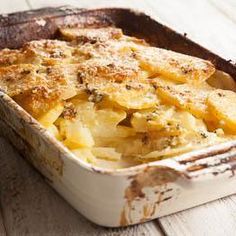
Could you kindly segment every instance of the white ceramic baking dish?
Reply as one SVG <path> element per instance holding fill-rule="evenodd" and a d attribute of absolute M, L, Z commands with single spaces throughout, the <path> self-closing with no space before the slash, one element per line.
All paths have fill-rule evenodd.
<path fill-rule="evenodd" d="M 112 227 L 124 226 L 143 222 L 208 202 L 231 194 L 236 193 L 236 177 L 234 173 L 236 166 L 236 141 L 225 143 L 172 158 L 140 165 L 120 170 L 107 170 L 95 167 L 82 161 L 71 153 L 35 120 L 9 97 L 0 91 L 0 131 L 27 159 L 35 168 L 39 170 L 48 182 L 76 209 L 89 219 L 100 225 Z M 217 68 L 225 71 L 236 77 L 236 69 L 233 65 L 180 35 L 156 22 L 146 15 L 125 9 L 73 10 L 66 8 L 59 8 L 55 9 L 42 9 L 37 11 L 13 14 L 6 18 L 0 16 L 0 28 L 5 29 L 5 35 L 0 35 L 0 47 L 19 47 L 22 43 L 33 39 L 53 37 L 59 25 L 72 24 L 77 24 L 82 27 L 86 25 L 101 25 L 114 24 L 122 28 L 127 33 L 140 36 L 153 44 L 211 60 Z M 25 32 L 20 34 L 27 27 L 32 30 L 30 34 Z"/>

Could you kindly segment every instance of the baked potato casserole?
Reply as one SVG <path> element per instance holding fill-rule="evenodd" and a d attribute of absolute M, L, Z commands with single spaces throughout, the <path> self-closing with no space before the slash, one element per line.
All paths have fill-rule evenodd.
<path fill-rule="evenodd" d="M 61 28 L 58 39 L 30 41 L 18 50 L 5 49 L 0 51 L 0 88 L 12 98 L 38 121 L 76 156 L 93 165 L 108 168 L 121 168 L 170 157 L 201 148 L 234 139 L 236 132 L 236 101 L 235 84 L 232 78 L 223 72 L 217 71 L 211 62 L 198 58 L 151 46 L 141 39 L 124 35 L 119 28 L 107 27 L 109 28 Z"/>

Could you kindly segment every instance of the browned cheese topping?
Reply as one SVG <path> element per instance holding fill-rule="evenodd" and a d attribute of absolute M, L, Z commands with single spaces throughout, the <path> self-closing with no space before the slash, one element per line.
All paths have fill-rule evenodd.
<path fill-rule="evenodd" d="M 28 42 L 21 48 L 17 50 L 4 49 L 0 51 L 0 88 L 4 91 L 51 132 L 56 138 L 62 142 L 77 156 L 95 165 L 112 168 L 118 168 L 177 155 L 198 148 L 232 139 L 236 131 L 236 112 L 223 106 L 231 101 L 236 102 L 236 96 L 234 92 L 209 85 L 208 80 L 213 85 L 221 72 L 217 71 L 211 62 L 198 58 L 151 46 L 141 39 L 124 35 L 121 29 L 109 27 L 96 29 L 90 28 L 60 28 L 60 36 L 54 40 L 41 40 Z M 228 75 L 224 74 L 230 82 L 234 83 Z"/>

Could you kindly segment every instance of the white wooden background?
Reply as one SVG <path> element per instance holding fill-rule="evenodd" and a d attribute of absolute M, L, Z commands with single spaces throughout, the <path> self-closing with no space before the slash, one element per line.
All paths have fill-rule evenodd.
<path fill-rule="evenodd" d="M 19 156 L 15 150 L 2 138 L 0 138 L 0 236 L 12 235 L 14 236 L 23 235 L 42 236 L 40 235 L 53 236 L 64 236 L 68 235 L 93 236 L 126 236 L 130 235 L 141 236 L 148 235 L 152 236 L 165 235 L 174 235 L 199 236 L 203 235 L 212 236 L 227 236 L 236 235 L 236 195 L 231 196 L 226 198 L 191 209 L 140 225 L 119 229 L 108 229 L 94 225 L 87 220 L 73 209 L 53 190 L 46 184 L 41 176 Z M 4 13 L 50 6 L 72 5 L 80 7 L 99 7 L 118 6 L 135 8 L 146 12 L 158 20 L 174 28 L 181 33 L 186 33 L 192 39 L 224 57 L 236 61 L 236 0 L 123 0 L 44 0 L 0 0 L 0 12 Z"/>

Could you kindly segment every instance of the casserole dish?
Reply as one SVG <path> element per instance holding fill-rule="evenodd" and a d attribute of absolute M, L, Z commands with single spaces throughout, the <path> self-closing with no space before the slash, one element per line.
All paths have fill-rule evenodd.
<path fill-rule="evenodd" d="M 235 141 L 229 142 L 168 159 L 119 170 L 108 170 L 92 166 L 77 159 L 62 145 L 58 142 L 27 113 L 9 97 L 1 91 L 0 97 L 1 131 L 12 143 L 46 178 L 51 185 L 74 207 L 92 221 L 98 224 L 112 227 L 129 225 L 149 220 L 194 206 L 231 194 L 235 193 L 234 161 L 236 156 Z M 115 25 L 128 34 L 143 38 L 153 45 L 200 57 L 212 61 L 217 69 L 223 70 L 235 78 L 236 72 L 235 66 L 169 29 L 156 22 L 144 14 L 124 9 L 111 9 L 83 10 L 67 8 L 59 8 L 57 9 L 43 9 L 31 12 L 19 13 L 0 18 L 0 25 L 1 29 L 0 42 L 1 48 L 18 48 L 24 43 L 33 39 L 54 38 L 57 32 L 58 27 L 77 24 L 81 27 L 93 26 L 97 27 Z"/>

